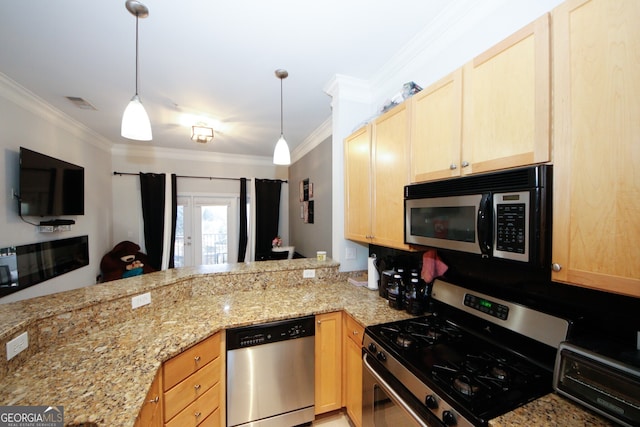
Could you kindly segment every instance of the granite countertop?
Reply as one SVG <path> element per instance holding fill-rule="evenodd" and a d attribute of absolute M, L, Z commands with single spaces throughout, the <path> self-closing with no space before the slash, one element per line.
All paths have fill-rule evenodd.
<path fill-rule="evenodd" d="M 608 421 L 596 414 L 575 404 L 569 400 L 555 393 L 551 393 L 545 396 L 493 420 L 489 421 L 489 427 L 515 427 L 520 426 L 524 427 L 537 426 L 562 427 L 584 426 L 595 427 L 612 427 L 617 424 Z"/>
<path fill-rule="evenodd" d="M 330 260 L 323 262 L 307 259 L 170 270 L 0 306 L 0 339 L 5 341 L 25 329 L 29 330 L 30 350 L 16 357 L 16 366 L 0 365 L 0 405 L 64 405 L 65 425 L 133 426 L 153 378 L 163 362 L 218 331 L 232 327 L 343 310 L 364 326 L 412 317 L 405 312 L 394 310 L 376 292 L 347 283 L 347 275 L 338 272 L 338 264 Z M 605 426 L 609 424 L 556 395 L 552 394 L 490 422 L 491 427 L 522 425 L 578 425 Z M 132 310 L 130 296 L 151 291 L 152 304 Z M 318 272 L 314 280 L 303 279 L 301 270 L 310 268 Z"/>
<path fill-rule="evenodd" d="M 281 285 L 251 286 L 221 293 L 206 291 L 207 285 L 201 283 L 197 293 L 187 297 L 169 294 L 169 298 L 161 300 L 153 297 L 151 305 L 132 310 L 134 317 L 98 328 L 85 323 L 78 325 L 88 331 L 71 334 L 70 339 L 57 339 L 38 352 L 33 354 L 16 369 L 5 376 L 0 385 L 0 405 L 64 405 L 66 425 L 72 425 L 90 422 L 103 426 L 132 426 L 141 407 L 149 387 L 161 363 L 218 331 L 231 327 L 341 310 L 345 310 L 363 325 L 387 322 L 411 316 L 404 312 L 391 309 L 377 292 L 348 284 L 346 279 L 338 281 L 301 281 Z M 59 294 L 52 298 L 56 304 L 79 307 L 83 302 L 66 300 L 84 293 L 89 301 L 95 302 L 99 297 L 89 296 L 91 287 L 82 291 Z M 152 280 L 163 283 L 166 278 L 162 271 L 137 280 L 141 282 Z M 92 316 L 109 316 L 108 307 L 97 304 Z M 24 314 L 21 319 L 10 319 L 5 329 L 14 329 L 27 320 Z M 96 287 L 97 294 L 109 294 L 117 289 L 103 289 L 106 284 Z M 3 310 L 0 305 L 0 319 L 10 317 L 13 307 Z M 184 271 L 167 273 L 171 276 L 193 278 Z M 131 295 L 150 289 L 139 283 L 131 285 L 139 289 Z M 59 307 L 50 307 L 45 312 L 59 312 L 58 317 L 68 315 L 61 312 Z M 214 271 L 216 276 L 223 276 L 231 271 Z M 207 275 L 213 273 L 199 270 L 194 274 Z M 272 267 L 273 262 L 264 262 L 266 268 Z M 230 275 L 228 279 L 238 285 L 237 280 Z M 43 305 L 43 301 L 37 301 L 35 305 Z M 241 269 L 253 268 L 242 265 Z M 261 267 L 261 276 L 266 273 Z"/>

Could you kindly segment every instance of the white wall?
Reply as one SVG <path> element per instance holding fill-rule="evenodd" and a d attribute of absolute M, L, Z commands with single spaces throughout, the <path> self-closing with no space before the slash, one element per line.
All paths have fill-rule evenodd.
<path fill-rule="evenodd" d="M 270 158 L 243 156 L 222 155 L 213 153 L 150 148 L 146 149 L 123 145 L 116 145 L 112 153 L 113 171 L 128 173 L 174 173 L 180 176 L 240 178 L 287 179 L 287 168 L 274 165 Z M 136 242 L 144 249 L 144 240 L 139 181 L 138 176 L 111 176 L 113 196 L 113 231 L 111 241 L 114 245 L 122 240 L 130 240 Z M 239 181 L 178 178 L 177 185 L 179 194 L 192 194 L 239 195 Z M 281 198 L 280 221 L 280 233 L 286 246 L 289 241 L 288 186 L 283 184 Z M 246 191 L 250 194 L 249 186 L 253 183 L 249 180 Z"/>
<path fill-rule="evenodd" d="M 437 23 L 428 23 L 424 30 L 387 62 L 383 68 L 367 81 L 353 79 L 346 76 L 337 76 L 328 83 L 325 90 L 332 97 L 333 141 L 333 186 L 333 258 L 341 262 L 341 271 L 365 270 L 369 247 L 344 239 L 344 188 L 343 163 L 344 139 L 358 127 L 375 116 L 386 102 L 400 92 L 404 83 L 413 81 L 423 87 L 430 85 L 558 5 L 563 0 L 486 0 L 480 1 L 470 0 L 466 3 L 458 1 L 440 15 Z M 356 260 L 346 260 L 346 251 L 356 251 Z"/>
<path fill-rule="evenodd" d="M 112 217 L 111 212 L 111 166 L 110 143 L 80 124 L 47 105 L 41 100 L 0 73 L 0 143 L 3 171 L 0 175 L 0 247 L 28 244 L 85 235 L 89 235 L 89 265 L 1 298 L 0 303 L 4 303 L 44 295 L 94 284 L 99 271 L 99 264 L 103 255 L 110 247 Z M 17 199 L 12 197 L 12 191 L 19 192 L 19 150 L 20 146 L 85 167 L 85 215 L 67 218 L 77 221 L 70 232 L 40 233 L 35 226 L 23 222 L 19 217 Z M 26 217 L 30 222 L 38 223 L 43 219 L 52 218 Z"/>

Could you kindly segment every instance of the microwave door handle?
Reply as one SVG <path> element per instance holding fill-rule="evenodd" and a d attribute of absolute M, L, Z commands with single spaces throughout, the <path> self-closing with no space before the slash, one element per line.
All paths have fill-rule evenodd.
<path fill-rule="evenodd" d="M 492 200 L 491 193 L 483 193 L 478 210 L 477 219 L 478 241 L 482 257 L 487 257 L 490 255 L 492 243 L 492 213 L 491 204 Z"/>

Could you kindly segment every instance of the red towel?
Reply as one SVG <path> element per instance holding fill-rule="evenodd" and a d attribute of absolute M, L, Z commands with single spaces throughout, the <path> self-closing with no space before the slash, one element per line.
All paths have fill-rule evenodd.
<path fill-rule="evenodd" d="M 440 277 L 447 271 L 448 267 L 438 256 L 436 250 L 431 249 L 426 251 L 423 255 L 423 262 L 421 274 L 422 279 L 427 283 L 432 282 L 436 277 Z"/>

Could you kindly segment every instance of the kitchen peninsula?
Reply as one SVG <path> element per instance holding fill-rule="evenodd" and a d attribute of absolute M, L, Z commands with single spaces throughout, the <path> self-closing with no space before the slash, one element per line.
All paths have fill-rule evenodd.
<path fill-rule="evenodd" d="M 307 315 L 344 311 L 364 326 L 410 317 L 405 312 L 392 310 L 377 293 L 347 284 L 346 276 L 338 272 L 338 264 L 330 260 L 299 259 L 169 270 L 0 306 L 0 340 L 6 349 L 6 342 L 24 331 L 29 334 L 29 348 L 8 362 L 4 356 L 0 362 L 0 405 L 61 405 L 65 409 L 65 425 L 133 426 L 157 371 L 163 363 L 190 347 L 227 328 Z M 550 395 L 538 400 L 550 399 L 559 410 L 551 417 L 569 416 L 568 420 L 587 418 L 592 425 L 608 425 L 603 420 L 554 395 Z M 151 304 L 132 309 L 131 298 L 147 292 L 151 294 Z M 314 270 L 315 278 L 303 278 L 303 270 Z M 555 425 L 572 425 L 558 418 Z M 507 414 L 503 420 L 506 426 L 509 422 Z"/>

